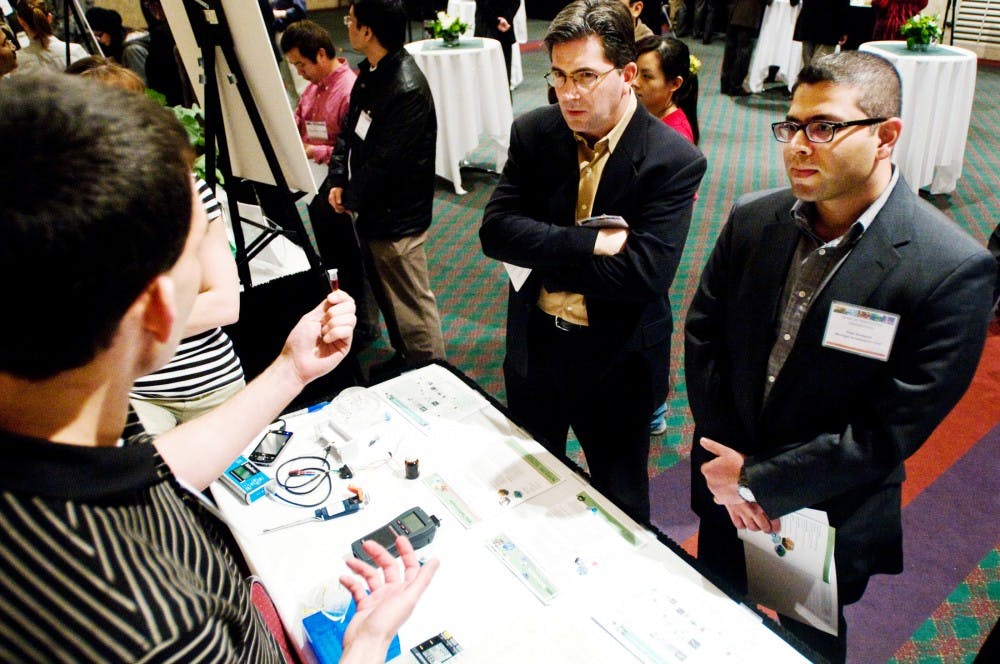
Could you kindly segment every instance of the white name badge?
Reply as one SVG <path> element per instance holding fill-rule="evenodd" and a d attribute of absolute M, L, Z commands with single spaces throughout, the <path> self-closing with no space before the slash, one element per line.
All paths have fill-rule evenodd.
<path fill-rule="evenodd" d="M 327 141 L 328 139 L 327 127 L 325 122 L 321 121 L 306 121 L 307 137 L 314 140 Z"/>
<path fill-rule="evenodd" d="M 827 323 L 822 342 L 823 346 L 883 361 L 888 359 L 900 318 L 897 314 L 859 306 L 837 301 L 832 301 Z"/>
<path fill-rule="evenodd" d="M 356 135 L 365 140 L 372 121 L 370 114 L 366 111 L 362 111 L 356 124 L 355 131 Z"/>

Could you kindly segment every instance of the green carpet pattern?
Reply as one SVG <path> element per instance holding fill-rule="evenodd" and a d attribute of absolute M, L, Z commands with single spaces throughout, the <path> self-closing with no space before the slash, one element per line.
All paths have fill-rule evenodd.
<path fill-rule="evenodd" d="M 910 641 L 903 645 L 889 662 L 893 664 L 914 664 L 971 662 L 1000 612 L 1000 546 L 987 556 L 915 632 Z"/>

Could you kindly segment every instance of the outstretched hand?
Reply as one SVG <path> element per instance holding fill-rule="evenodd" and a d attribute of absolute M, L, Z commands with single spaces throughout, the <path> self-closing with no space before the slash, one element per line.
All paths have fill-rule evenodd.
<path fill-rule="evenodd" d="M 381 545 L 371 540 L 365 541 L 362 546 L 378 567 L 374 567 L 356 559 L 349 559 L 346 564 L 357 576 L 341 576 L 340 583 L 351 592 L 356 604 L 356 611 L 344 635 L 341 664 L 356 664 L 362 662 L 382 662 L 394 635 L 412 612 L 417 601 L 427 587 L 437 570 L 439 562 L 433 558 L 421 566 L 409 540 L 402 535 L 396 538 L 396 546 L 402 561 L 402 569 L 394 557 Z"/>

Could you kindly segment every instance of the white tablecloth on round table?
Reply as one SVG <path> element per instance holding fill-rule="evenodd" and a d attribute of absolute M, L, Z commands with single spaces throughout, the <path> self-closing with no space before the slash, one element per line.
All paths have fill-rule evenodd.
<path fill-rule="evenodd" d="M 513 26 L 516 40 L 512 47 L 510 88 L 512 89 L 523 81 L 523 72 L 521 60 L 520 43 L 527 43 L 527 27 L 525 6 L 522 0 L 514 17 Z M 468 31 L 464 34 L 469 37 L 473 36 L 476 4 L 474 0 L 449 0 L 447 6 L 447 13 L 453 16 L 458 15 L 461 20 L 469 25 Z"/>
<path fill-rule="evenodd" d="M 862 44 L 860 50 L 880 55 L 894 64 L 901 77 L 903 131 L 893 153 L 893 159 L 914 191 L 927 185 L 932 194 L 953 192 L 961 174 L 974 95 L 977 66 L 976 54 L 968 50 L 939 44 L 927 53 L 907 51 L 903 41 L 881 41 Z"/>
<path fill-rule="evenodd" d="M 751 60 L 747 84 L 750 91 L 758 93 L 764 90 L 763 82 L 768 74 L 770 66 L 778 66 L 777 79 L 785 82 L 789 89 L 794 83 L 801 67 L 801 42 L 792 41 L 795 24 L 801 9 L 801 3 L 793 8 L 788 0 L 774 0 L 766 7 L 759 36 Z"/>
<path fill-rule="evenodd" d="M 452 182 L 458 195 L 466 193 L 462 188 L 460 166 L 463 159 L 478 146 L 481 137 L 487 136 L 496 147 L 496 169 L 501 170 L 506 160 L 510 129 L 513 119 L 510 95 L 500 45 L 496 40 L 475 37 L 456 48 L 442 48 L 440 40 L 422 40 L 405 45 L 427 78 L 434 100 L 438 124 L 438 131 L 435 173 Z"/>

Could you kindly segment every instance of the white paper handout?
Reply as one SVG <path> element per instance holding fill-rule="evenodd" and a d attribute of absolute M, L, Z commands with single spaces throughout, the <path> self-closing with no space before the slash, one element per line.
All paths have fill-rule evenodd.
<path fill-rule="evenodd" d="M 405 373 L 393 379 L 370 388 L 376 391 L 420 428 L 430 427 L 429 418 L 436 417 L 456 421 L 460 421 L 483 408 L 488 402 L 480 393 L 469 389 L 454 373 L 439 365 L 428 365 L 419 370 Z"/>
<path fill-rule="evenodd" d="M 781 517 L 781 532 L 770 534 L 745 530 L 738 531 L 744 546 L 749 593 L 751 600 L 833 635 L 838 634 L 837 583 L 834 557 L 835 529 L 828 526 L 827 515 L 820 510 L 803 509 Z"/>

